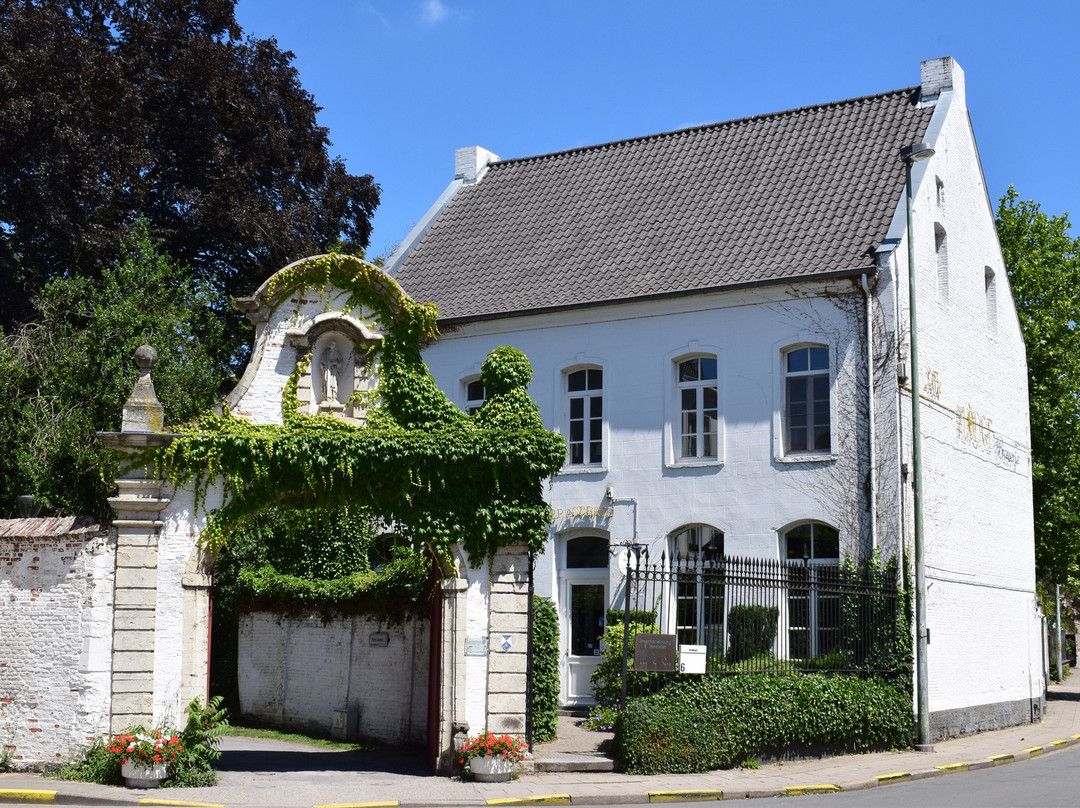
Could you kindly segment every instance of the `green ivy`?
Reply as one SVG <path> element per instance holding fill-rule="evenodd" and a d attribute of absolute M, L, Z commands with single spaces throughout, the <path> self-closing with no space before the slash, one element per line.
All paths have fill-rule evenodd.
<path fill-rule="evenodd" d="M 559 628 L 557 612 L 551 599 L 534 596 L 532 630 L 533 635 L 531 712 L 532 716 L 532 739 L 533 743 L 553 740 L 557 733 L 557 717 L 560 682 L 559 675 Z"/>
<path fill-rule="evenodd" d="M 379 390 L 364 427 L 324 415 L 312 416 L 297 412 L 295 379 L 289 381 L 283 399 L 284 425 L 255 425 L 228 412 L 205 414 L 193 422 L 173 429 L 179 436 L 168 445 L 137 457 L 135 462 L 151 462 L 176 485 L 194 485 L 199 508 L 211 483 L 222 480 L 227 502 L 211 514 L 202 539 L 212 552 L 219 551 L 238 527 L 267 508 L 365 507 L 422 551 L 441 561 L 449 558 L 452 545 L 461 541 L 474 563 L 492 556 L 499 547 L 522 543 L 535 552 L 542 552 L 551 512 L 543 497 L 542 483 L 560 468 L 565 458 L 564 438 L 544 429 L 537 408 L 525 392 L 532 372 L 526 356 L 510 346 L 494 349 L 481 370 L 489 398 L 474 417 L 461 412 L 442 394 L 421 358 L 421 346 L 437 336 L 435 305 L 416 303 L 377 268 L 353 256 L 326 255 L 286 267 L 269 281 L 263 295 L 271 305 L 310 288 L 338 287 L 347 293 L 346 310 L 362 306 L 373 313 L 385 336 L 367 360 L 378 363 Z"/>

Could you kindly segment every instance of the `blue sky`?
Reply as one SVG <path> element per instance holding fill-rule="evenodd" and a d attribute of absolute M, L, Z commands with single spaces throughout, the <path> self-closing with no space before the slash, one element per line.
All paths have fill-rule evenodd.
<path fill-rule="evenodd" d="M 247 34 L 276 38 L 282 48 L 293 51 L 302 83 L 323 109 L 318 120 L 330 129 L 332 153 L 343 157 L 352 173 L 370 173 L 383 188 L 368 257 L 382 254 L 401 240 L 452 179 L 454 149 L 479 144 L 505 158 L 526 156 L 918 85 L 920 60 L 951 54 L 965 71 L 969 106 L 991 197 L 996 202 L 1010 184 L 1051 214 L 1069 212 L 1078 232 L 1080 177 L 1080 1 L 1056 0 L 1026 4 L 996 0 L 922 3 L 848 2 L 707 2 L 583 0 L 535 2 L 499 0 L 239 0 L 236 16 Z"/>

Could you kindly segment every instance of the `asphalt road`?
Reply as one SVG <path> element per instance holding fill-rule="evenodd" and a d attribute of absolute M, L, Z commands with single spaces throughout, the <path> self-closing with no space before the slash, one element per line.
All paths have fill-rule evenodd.
<path fill-rule="evenodd" d="M 794 797 L 793 808 L 913 808 L 1073 808 L 1080 806 L 1080 745 L 1053 754 L 1007 765 L 916 781 L 893 784 L 859 791 Z M 716 802 L 681 803 L 686 808 L 715 808 Z"/>

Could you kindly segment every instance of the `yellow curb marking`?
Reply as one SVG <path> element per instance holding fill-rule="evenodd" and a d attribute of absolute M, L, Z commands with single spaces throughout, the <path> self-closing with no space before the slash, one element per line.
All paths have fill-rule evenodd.
<path fill-rule="evenodd" d="M 1045 749 L 1041 746 L 1036 746 L 1034 747 L 1026 748 L 1024 751 L 1028 753 L 1030 757 L 1035 757 L 1044 753 Z"/>
<path fill-rule="evenodd" d="M 910 772 L 896 772 L 888 774 L 876 776 L 874 777 L 880 784 L 908 780 L 912 777 Z"/>
<path fill-rule="evenodd" d="M 1055 747 L 1060 748 L 1064 747 L 1068 745 L 1068 741 L 1064 740 L 1055 740 L 1050 743 L 1050 745 Z"/>
<path fill-rule="evenodd" d="M 646 792 L 650 803 L 655 802 L 673 802 L 707 800 L 723 800 L 723 792 L 720 790 L 708 789 L 704 790 L 660 791 L 652 791 Z"/>
<path fill-rule="evenodd" d="M 395 808 L 399 805 L 399 801 L 382 801 L 380 802 L 345 803 L 313 805 L 312 808 Z"/>
<path fill-rule="evenodd" d="M 55 802 L 57 791 L 53 790 L 17 789 L 0 789 L 0 799 L 7 800 L 17 799 L 26 802 L 39 802 L 44 803 L 51 802 Z"/>
<path fill-rule="evenodd" d="M 842 791 L 837 785 L 831 784 L 817 784 L 804 786 L 786 787 L 786 793 L 793 796 L 800 795 L 835 793 Z"/>
<path fill-rule="evenodd" d="M 951 773 L 963 771 L 968 771 L 969 767 L 969 764 L 965 762 L 959 762 L 950 764 L 933 767 L 945 773 Z"/>
<path fill-rule="evenodd" d="M 195 808 L 225 808 L 225 804 L 174 800 L 150 798 L 144 798 L 139 801 L 140 805 L 184 806 Z"/>
<path fill-rule="evenodd" d="M 993 761 L 995 766 L 1001 765 L 1007 763 L 1013 762 L 1015 758 L 1013 754 L 1001 754 L 1003 755 L 990 756 L 989 759 Z"/>
<path fill-rule="evenodd" d="M 1070 737 L 1078 741 L 1080 741 L 1080 734 L 1075 734 L 1071 736 Z"/>
<path fill-rule="evenodd" d="M 492 805 L 568 805 L 572 802 L 570 794 L 557 794 L 555 795 L 546 795 L 530 797 L 488 799 L 485 804 Z"/>

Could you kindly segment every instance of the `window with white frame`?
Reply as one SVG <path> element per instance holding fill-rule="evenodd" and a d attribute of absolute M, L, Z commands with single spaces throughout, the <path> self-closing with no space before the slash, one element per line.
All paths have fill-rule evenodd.
<path fill-rule="evenodd" d="M 690 525 L 671 534 L 671 545 L 675 608 L 675 630 L 678 644 L 707 645 L 709 656 L 722 655 L 725 635 L 724 582 L 719 570 L 724 558 L 724 533 L 708 525 Z"/>
<path fill-rule="evenodd" d="M 598 368 L 584 368 L 566 374 L 569 417 L 568 426 L 568 464 L 574 466 L 601 466 L 603 461 L 603 370 Z"/>
<path fill-rule="evenodd" d="M 717 361 L 716 356 L 701 356 L 679 360 L 676 364 L 676 377 L 680 406 L 679 459 L 716 459 L 718 455 L 718 422 Z"/>
<path fill-rule="evenodd" d="M 788 585 L 787 605 L 788 611 L 788 647 L 790 657 L 796 659 L 810 659 L 826 655 L 838 648 L 840 629 L 840 599 L 839 588 L 830 584 L 838 583 L 839 561 L 839 534 L 836 529 L 823 523 L 811 522 L 791 528 L 783 536 L 782 557 L 789 562 L 787 569 Z"/>
<path fill-rule="evenodd" d="M 465 410 L 470 415 L 474 415 L 482 406 L 486 399 L 486 390 L 481 379 L 479 376 L 464 380 L 465 394 Z"/>
<path fill-rule="evenodd" d="M 785 454 L 819 454 L 831 452 L 831 439 L 830 355 L 828 347 L 812 345 L 788 349 L 783 353 L 784 369 L 784 417 L 783 422 Z"/>

